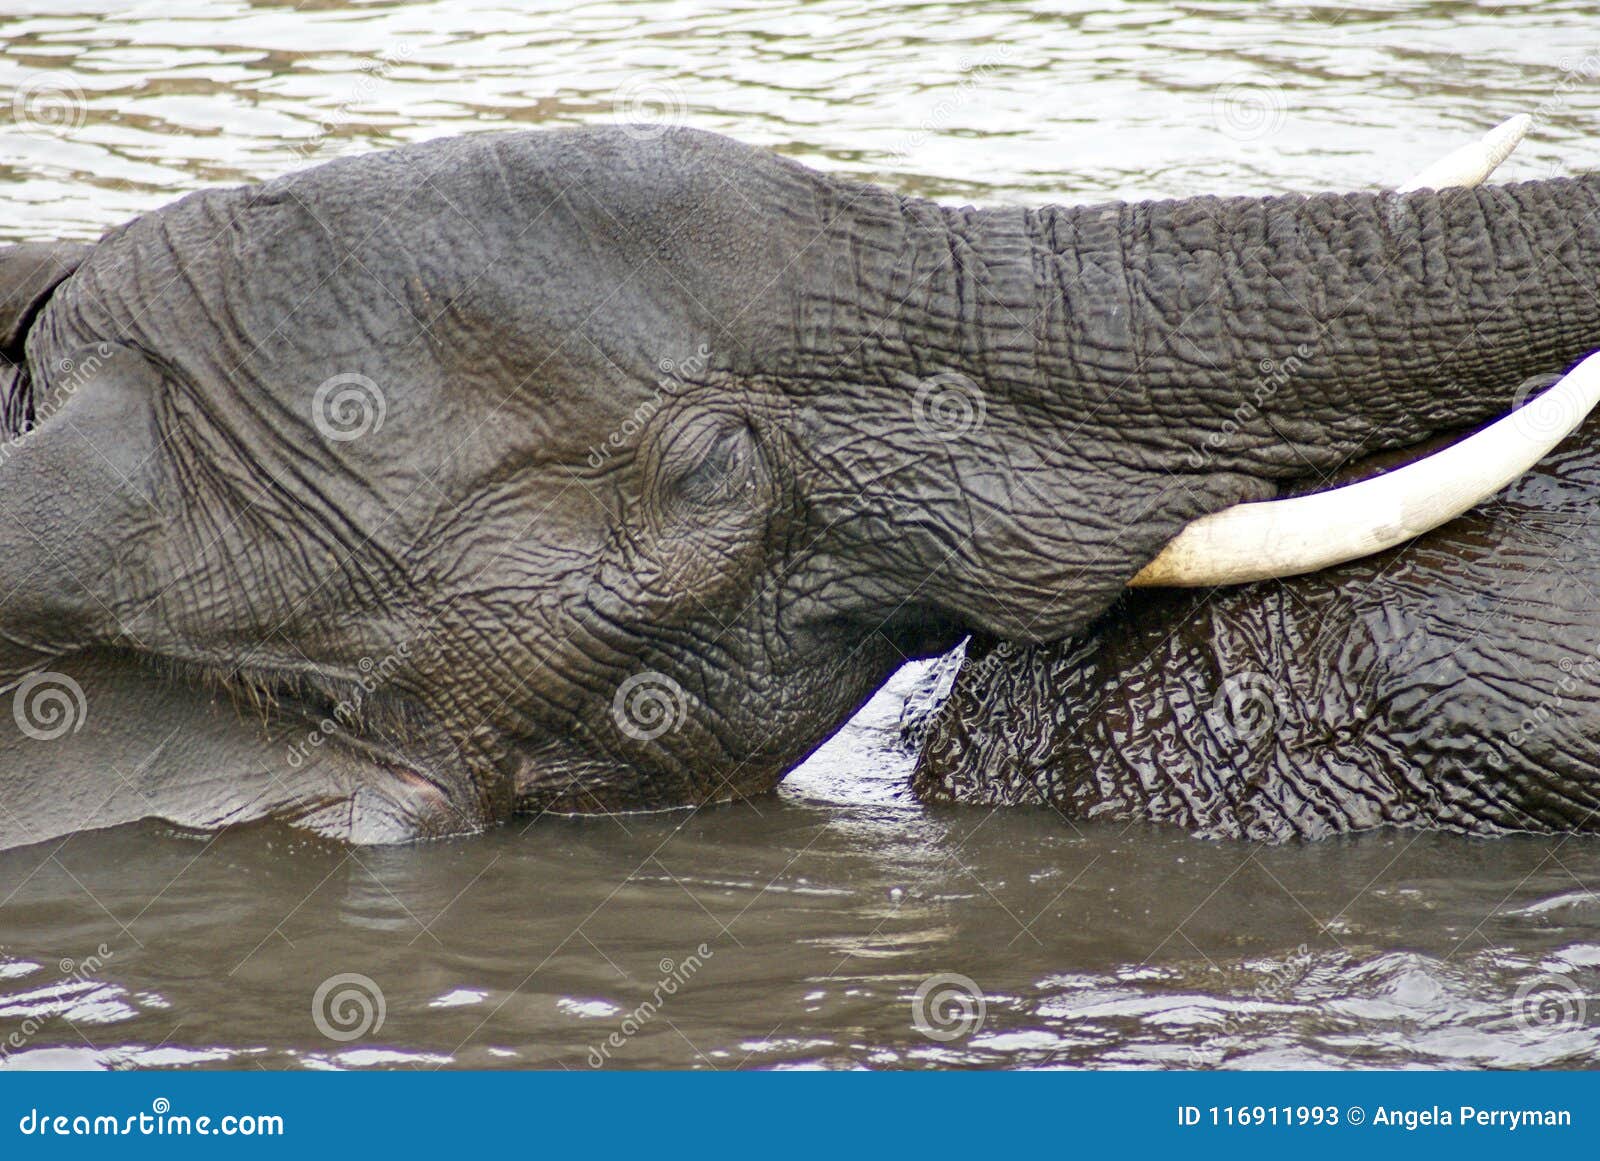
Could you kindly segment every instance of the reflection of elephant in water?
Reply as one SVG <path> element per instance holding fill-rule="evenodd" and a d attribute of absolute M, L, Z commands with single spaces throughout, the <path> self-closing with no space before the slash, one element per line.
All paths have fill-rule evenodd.
<path fill-rule="evenodd" d="M 588 811 L 708 802 L 766 790 L 840 724 L 906 658 L 944 651 L 969 631 L 1037 643 L 1079 634 L 1116 602 L 1130 578 L 1196 517 L 1275 496 L 1281 483 L 1486 419 L 1530 376 L 1562 369 L 1600 343 L 1600 177 L 1493 188 L 1037 209 L 952 209 L 841 180 L 708 134 L 610 129 L 466 137 L 346 160 L 254 187 L 201 192 L 112 231 L 94 245 L 0 252 L 9 435 L 0 469 L 0 659 L 18 729 L 0 740 L 0 844 L 151 814 L 202 827 L 271 816 L 355 840 L 459 832 L 527 810 Z M 1300 350 L 1297 372 L 1241 414 L 1237 385 Z M 1143 619 L 1188 598 L 1140 598 Z"/>

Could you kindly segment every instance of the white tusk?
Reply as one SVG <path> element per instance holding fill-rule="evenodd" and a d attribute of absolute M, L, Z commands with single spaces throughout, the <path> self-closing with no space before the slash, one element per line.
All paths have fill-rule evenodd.
<path fill-rule="evenodd" d="M 1396 192 L 1405 193 L 1423 189 L 1444 189 L 1454 187 L 1472 187 L 1481 184 L 1517 147 L 1533 124 L 1532 116 L 1522 114 L 1509 119 L 1488 132 L 1482 139 L 1460 148 L 1421 171 L 1399 187 Z"/>
<path fill-rule="evenodd" d="M 1130 586 L 1209 586 L 1235 584 L 1312 572 L 1391 548 L 1457 517 L 1526 472 L 1580 424 L 1600 399 L 1600 353 L 1591 354 L 1551 388 L 1490 426 L 1434 454 L 1386 474 L 1320 493 L 1285 499 L 1242 504 L 1192 521 L 1130 582 Z"/>

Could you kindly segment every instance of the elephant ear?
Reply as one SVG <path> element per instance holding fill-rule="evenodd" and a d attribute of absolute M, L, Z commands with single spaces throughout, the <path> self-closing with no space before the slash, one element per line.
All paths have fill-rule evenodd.
<path fill-rule="evenodd" d="M 27 334 L 38 314 L 58 285 L 72 274 L 94 248 L 89 244 L 61 242 L 29 243 L 0 247 L 0 420 L 9 434 L 18 432 L 32 421 L 31 395 L 23 367 Z"/>

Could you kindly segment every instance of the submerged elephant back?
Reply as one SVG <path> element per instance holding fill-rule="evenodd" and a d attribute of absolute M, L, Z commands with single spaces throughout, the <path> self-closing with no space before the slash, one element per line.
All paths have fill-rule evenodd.
<path fill-rule="evenodd" d="M 1203 835 L 1271 840 L 1327 835 L 1389 824 L 1481 832 L 1596 829 L 1600 822 L 1600 473 L 1600 420 L 1590 420 L 1572 440 L 1495 500 L 1398 550 L 1317 574 L 1207 593 L 1148 592 L 1130 595 L 1088 633 L 1062 645 L 979 647 L 968 661 L 923 750 L 915 779 L 919 795 L 934 801 L 1049 804 L 1075 817 L 1166 822 Z"/>

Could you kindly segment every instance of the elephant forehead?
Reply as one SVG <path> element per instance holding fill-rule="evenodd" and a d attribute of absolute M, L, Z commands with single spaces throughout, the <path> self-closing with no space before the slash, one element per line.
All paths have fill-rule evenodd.
<path fill-rule="evenodd" d="M 57 353 L 112 332 L 161 355 L 169 371 L 196 392 L 300 412 L 331 377 L 372 381 L 393 413 L 407 412 L 411 423 L 456 422 L 455 408 L 506 410 L 551 424 L 545 437 L 604 434 L 649 399 L 660 378 L 712 363 L 746 373 L 793 369 L 797 289 L 828 246 L 818 244 L 815 177 L 773 157 L 689 133 L 642 141 L 599 131 L 473 137 L 341 161 L 255 187 L 202 192 L 136 220 L 107 237 L 52 304 L 46 329 Z"/>

